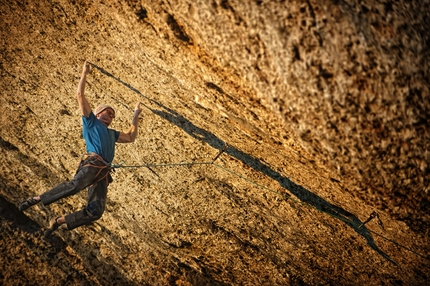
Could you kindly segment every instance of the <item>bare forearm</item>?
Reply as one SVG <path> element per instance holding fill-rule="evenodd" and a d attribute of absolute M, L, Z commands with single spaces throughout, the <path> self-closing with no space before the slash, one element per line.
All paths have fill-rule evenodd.
<path fill-rule="evenodd" d="M 139 116 L 142 111 L 141 106 L 140 108 L 140 103 L 137 103 L 135 108 L 131 126 L 127 132 L 121 132 L 118 140 L 116 141 L 119 143 L 129 143 L 134 142 L 138 134 L 138 133 Z"/>
<path fill-rule="evenodd" d="M 138 127 L 139 119 L 139 115 L 137 111 L 135 111 L 131 126 L 129 130 L 130 138 L 132 142 L 134 142 L 138 134 Z"/>
<path fill-rule="evenodd" d="M 79 101 L 79 97 L 84 97 L 84 94 L 86 82 L 86 74 L 87 73 L 83 72 L 82 73 L 80 80 L 78 84 L 77 93 L 78 99 Z"/>
<path fill-rule="evenodd" d="M 88 101 L 85 96 L 86 75 L 90 72 L 90 68 L 88 63 L 86 62 L 85 61 L 80 80 L 78 84 L 77 93 L 77 98 L 79 106 L 81 110 L 81 114 L 86 117 L 88 117 L 91 111 L 91 108 Z"/>

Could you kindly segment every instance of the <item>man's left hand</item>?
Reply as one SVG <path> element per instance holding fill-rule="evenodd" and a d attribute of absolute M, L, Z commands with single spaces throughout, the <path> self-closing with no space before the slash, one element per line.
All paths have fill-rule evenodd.
<path fill-rule="evenodd" d="M 142 103 L 138 102 L 135 107 L 134 111 L 134 115 L 135 117 L 140 115 L 141 111 L 142 112 L 141 104 Z"/>

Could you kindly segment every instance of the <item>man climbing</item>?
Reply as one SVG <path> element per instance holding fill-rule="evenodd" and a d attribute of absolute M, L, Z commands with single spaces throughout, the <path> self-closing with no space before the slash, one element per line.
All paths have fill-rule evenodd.
<path fill-rule="evenodd" d="M 105 209 L 107 194 L 107 187 L 112 181 L 110 165 L 114 157 L 115 147 L 115 142 L 122 143 L 129 143 L 134 142 L 138 134 L 138 124 L 139 116 L 142 111 L 139 103 L 136 104 L 130 129 L 126 132 L 121 132 L 108 128 L 115 116 L 115 111 L 111 106 L 105 105 L 98 106 L 93 113 L 89 103 L 84 94 L 87 73 L 90 73 L 90 66 L 88 62 L 84 62 L 82 73 L 77 90 L 77 99 L 82 114 L 83 130 L 83 134 L 86 144 L 87 155 L 81 161 L 77 171 L 72 181 L 63 183 L 52 189 L 38 196 L 30 198 L 24 201 L 19 205 L 19 209 L 23 211 L 40 202 L 46 206 L 58 200 L 75 194 L 88 187 L 88 202 L 86 207 L 79 211 L 63 216 L 56 217 L 50 221 L 50 226 L 45 232 L 45 236 L 49 237 L 60 225 L 65 224 L 69 230 L 98 220 L 102 215 Z"/>

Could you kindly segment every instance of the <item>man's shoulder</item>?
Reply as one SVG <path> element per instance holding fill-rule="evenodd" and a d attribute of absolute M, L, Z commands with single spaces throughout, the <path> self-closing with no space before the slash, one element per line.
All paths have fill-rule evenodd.
<path fill-rule="evenodd" d="M 115 143 L 118 139 L 120 135 L 120 131 L 118 131 L 114 129 L 108 128 L 108 133 L 109 131 L 110 137 L 111 135 L 113 140 Z"/>
<path fill-rule="evenodd" d="M 97 118 L 92 112 L 91 112 L 88 117 L 82 116 L 82 122 L 84 127 L 89 127 L 87 128 L 94 127 L 99 127 L 104 126 Z"/>
<path fill-rule="evenodd" d="M 85 120 L 92 120 L 96 119 L 96 118 L 93 112 L 90 112 L 90 114 L 88 116 L 82 115 L 82 119 Z"/>

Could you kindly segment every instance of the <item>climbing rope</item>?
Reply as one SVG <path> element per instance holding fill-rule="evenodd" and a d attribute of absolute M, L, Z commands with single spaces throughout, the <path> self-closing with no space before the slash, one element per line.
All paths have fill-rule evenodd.
<path fill-rule="evenodd" d="M 319 209 L 316 207 L 300 200 L 292 198 L 290 194 L 283 194 L 266 186 L 262 185 L 231 170 L 220 165 L 214 162 L 227 150 L 228 146 L 229 145 L 225 144 L 224 148 L 217 154 L 212 161 L 200 162 L 191 162 L 169 163 L 161 163 L 157 164 L 153 163 L 149 164 L 133 165 L 125 165 L 121 164 L 115 165 L 111 165 L 111 168 L 134 168 L 167 167 L 178 167 L 182 166 L 203 165 L 211 165 L 222 170 L 231 174 L 247 182 L 277 195 L 286 200 L 292 201 L 293 202 L 318 211 L 339 220 L 351 225 L 356 229 L 360 229 L 367 223 L 371 220 L 376 217 L 378 221 L 379 226 L 384 230 L 383 226 L 378 214 L 376 212 L 372 212 L 369 218 L 364 222 L 360 224 L 357 224 L 341 216 L 338 216 L 332 213 Z M 394 244 L 418 256 L 427 260 L 430 260 L 430 258 L 423 255 L 391 239 L 384 236 L 378 232 L 367 229 L 369 232 L 374 234 L 389 242 Z"/>
<path fill-rule="evenodd" d="M 179 163 L 161 163 L 157 164 L 153 163 L 148 164 L 136 165 L 125 165 L 121 164 L 115 165 L 111 165 L 111 168 L 139 168 L 162 167 L 171 167 L 178 166 L 197 165 L 209 165 L 213 163 L 211 162 L 181 162 Z"/>
<path fill-rule="evenodd" d="M 226 144 L 223 149 L 212 161 L 202 162 L 191 162 L 169 163 L 161 163 L 157 164 L 155 163 L 136 165 L 129 165 L 119 164 L 109 166 L 113 169 L 122 168 L 147 168 L 151 171 L 154 172 L 150 167 L 174 167 L 198 165 L 211 165 L 240 178 L 252 184 L 275 194 L 286 200 L 314 209 L 350 225 L 357 230 L 362 227 L 371 220 L 376 217 L 378 220 L 378 225 L 384 230 L 382 223 L 377 213 L 372 212 L 369 218 L 363 223 L 359 225 L 341 216 L 336 215 L 317 208 L 305 202 L 292 198 L 290 194 L 283 194 L 276 191 L 256 182 L 249 179 L 222 166 L 214 163 L 215 161 L 228 147 Z M 386 237 L 379 233 L 369 229 L 366 230 L 376 235 L 383 239 L 420 257 L 427 260 L 430 260 L 430 258 L 423 255 L 391 239 Z M 154 102 L 153 100 L 147 97 L 127 84 L 121 81 L 126 86 L 152 102 Z M 110 96 L 112 99 L 121 104 L 127 109 L 131 110 L 131 108 L 113 97 Z M 104 72 L 104 70 L 93 64 L 92 65 Z M 150 109 L 148 106 L 144 105 L 146 108 Z M 108 76 L 114 76 L 109 74 L 108 74 Z"/>
<path fill-rule="evenodd" d="M 314 206 L 296 199 L 292 198 L 290 194 L 282 194 L 276 191 L 243 176 L 215 163 L 215 162 L 228 147 L 227 143 L 212 161 L 204 162 L 192 162 L 170 163 L 166 163 L 154 164 L 156 163 L 137 165 L 127 165 L 121 164 L 115 165 L 111 165 L 111 168 L 147 168 L 152 171 L 150 167 L 174 167 L 198 165 L 211 165 L 240 178 L 254 185 L 278 195 L 284 199 L 316 210 L 353 226 L 357 230 L 363 227 L 367 223 L 375 217 L 378 219 L 378 223 L 382 230 L 384 230 L 382 223 L 377 213 L 373 212 L 367 220 L 359 225 L 341 216 L 336 215 L 317 208 Z M 100 70 L 105 75 L 112 77 L 128 88 L 150 101 L 159 105 L 156 101 L 146 96 L 130 85 L 111 74 L 91 62 L 92 66 Z M 423 255 L 405 246 L 374 231 L 367 229 L 369 232 L 374 234 L 389 242 L 394 244 L 418 256 L 427 260 L 430 260 L 430 258 Z M 145 58 L 161 71 L 165 71 L 163 69 L 150 60 L 148 56 L 141 50 L 139 51 L 143 54 Z M 131 108 L 125 104 L 111 96 L 110 97 L 131 111 Z M 165 74 L 175 80 L 180 84 L 179 80 L 170 74 L 166 73 Z M 144 104 L 145 108 L 152 109 Z"/>

